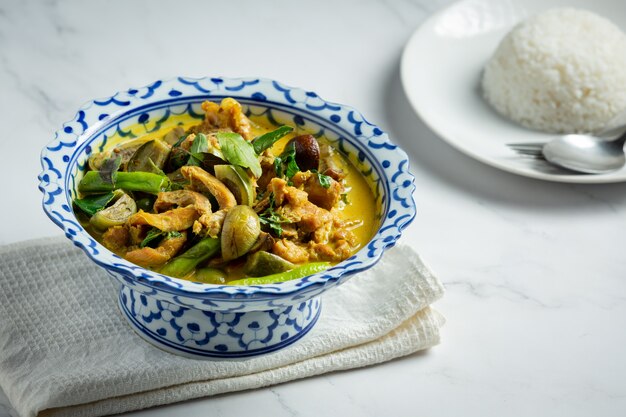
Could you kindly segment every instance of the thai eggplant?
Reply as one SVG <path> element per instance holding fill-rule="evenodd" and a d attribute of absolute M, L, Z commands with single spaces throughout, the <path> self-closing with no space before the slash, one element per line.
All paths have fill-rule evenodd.
<path fill-rule="evenodd" d="M 157 174 L 161 174 L 170 153 L 170 147 L 163 141 L 159 139 L 155 139 L 144 144 L 138 148 L 129 160 L 127 164 L 127 172 L 149 172 Z"/>
<path fill-rule="evenodd" d="M 244 255 L 253 247 L 259 236 L 261 231 L 259 217 L 250 206 L 243 205 L 237 205 L 228 211 L 224 220 L 221 236 L 221 244 L 222 258 L 227 261 L 238 258 Z"/>
<path fill-rule="evenodd" d="M 118 190 L 119 195 L 113 205 L 98 211 L 91 217 L 90 224 L 99 230 L 105 230 L 111 227 L 125 224 L 131 216 L 137 212 L 137 206 L 134 200 L 127 194 Z"/>

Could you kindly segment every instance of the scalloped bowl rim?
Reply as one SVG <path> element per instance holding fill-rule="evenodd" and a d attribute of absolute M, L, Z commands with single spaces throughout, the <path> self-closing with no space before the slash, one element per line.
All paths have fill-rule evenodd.
<path fill-rule="evenodd" d="M 380 260 L 386 250 L 394 245 L 400 237 L 402 230 L 412 222 L 416 215 L 416 209 L 412 195 L 415 188 L 413 175 L 409 171 L 408 155 L 389 140 L 388 135 L 375 125 L 369 122 L 353 107 L 324 100 L 316 94 L 300 88 L 285 86 L 271 79 L 252 77 L 233 78 L 225 77 L 178 77 L 166 80 L 159 80 L 147 86 L 118 92 L 112 96 L 88 101 L 80 107 L 73 119 L 65 123 L 55 134 L 55 139 L 42 149 L 40 158 L 43 171 L 39 176 L 40 183 L 39 188 L 43 194 L 42 206 L 49 218 L 62 229 L 73 244 L 82 249 L 93 262 L 107 270 L 114 271 L 158 291 L 201 299 L 246 298 L 250 297 L 259 300 L 259 296 L 267 295 L 269 299 L 276 299 L 316 287 L 324 287 L 350 275 L 371 268 Z M 68 138 L 67 125 L 81 119 L 81 113 L 88 112 L 96 103 L 115 102 L 116 97 L 147 88 L 151 91 L 155 85 L 199 84 L 207 80 L 241 81 L 243 87 L 256 84 L 260 87 L 272 85 L 282 91 L 291 93 L 312 95 L 323 103 L 324 107 L 340 109 L 344 113 L 353 113 L 366 126 L 379 132 L 377 136 L 385 148 L 393 150 L 405 171 L 400 173 L 405 174 L 409 179 L 391 189 L 392 182 L 384 170 L 379 170 L 388 194 L 401 188 L 409 189 L 408 206 L 397 207 L 397 202 L 386 195 L 388 203 L 380 225 L 367 244 L 349 258 L 326 270 L 303 278 L 272 284 L 242 286 L 199 283 L 167 276 L 138 266 L 116 255 L 94 239 L 78 222 L 72 210 L 68 213 L 74 220 L 74 226 L 78 225 L 77 231 L 70 228 L 66 219 L 53 212 L 54 195 L 61 193 L 65 198 L 68 194 L 67 189 L 61 182 L 66 183 L 71 161 L 66 161 L 58 181 L 52 181 L 46 177 L 47 170 L 56 169 L 50 162 L 51 148 L 67 146 L 62 140 Z M 74 140 L 73 150 L 93 137 L 94 133 L 105 130 L 123 114 L 142 105 L 159 103 L 164 99 L 136 103 L 128 96 L 131 105 L 126 110 L 112 114 L 97 125 L 89 126 Z M 396 224 L 387 217 L 387 213 L 398 208 L 405 212 L 401 223 Z M 398 232 L 382 241 L 381 233 L 386 228 L 395 228 Z M 351 144 L 368 139 L 354 133 L 346 138 Z M 86 245 L 78 240 L 78 234 L 85 236 L 91 241 Z M 54 184 L 61 190 L 50 192 L 47 188 Z M 208 100 L 216 94 L 204 94 Z M 377 150 L 365 144 L 375 155 Z M 64 202 L 71 206 L 71 200 L 64 198 Z M 310 110 L 293 107 L 305 112 Z M 257 103 L 263 107 L 263 100 Z"/>

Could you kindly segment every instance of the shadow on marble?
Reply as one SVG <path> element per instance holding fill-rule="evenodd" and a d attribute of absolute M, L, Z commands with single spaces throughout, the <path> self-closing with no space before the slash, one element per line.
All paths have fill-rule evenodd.
<path fill-rule="evenodd" d="M 616 211 L 618 206 L 626 203 L 626 183 L 608 184 L 575 184 L 555 183 L 521 176 L 506 172 L 477 161 L 457 150 L 436 136 L 414 112 L 403 90 L 400 78 L 399 61 L 387 82 L 383 99 L 386 104 L 386 129 L 393 141 L 397 143 L 409 154 L 412 171 L 416 174 L 419 187 L 419 175 L 427 175 L 475 198 L 483 199 L 501 205 L 564 211 L 584 211 L 600 207 Z"/>

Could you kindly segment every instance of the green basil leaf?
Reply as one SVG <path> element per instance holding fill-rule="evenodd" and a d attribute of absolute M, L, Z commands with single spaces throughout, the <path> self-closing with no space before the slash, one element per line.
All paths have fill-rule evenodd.
<path fill-rule="evenodd" d="M 221 132 L 216 134 L 220 145 L 221 151 L 227 161 L 232 164 L 240 166 L 244 168 L 249 168 L 257 179 L 262 175 L 262 169 L 256 153 L 252 144 L 244 140 L 242 136 L 236 133 L 225 132 Z"/>
<path fill-rule="evenodd" d="M 295 143 L 291 142 L 291 143 L 287 145 L 280 157 L 282 159 L 284 175 L 290 180 L 300 169 L 296 162 L 295 158 L 296 154 L 295 147 Z"/>
<path fill-rule="evenodd" d="M 282 227 L 280 223 L 264 217 L 259 217 L 260 222 L 262 225 L 266 225 L 271 232 L 278 237 L 282 237 Z"/>
<path fill-rule="evenodd" d="M 275 198 L 273 193 L 269 195 L 269 204 L 267 208 L 259 215 L 259 219 L 261 224 L 267 226 L 270 231 L 274 233 L 277 237 L 281 237 L 283 232 L 281 224 L 284 223 L 290 223 L 290 221 L 284 218 L 275 212 Z"/>
<path fill-rule="evenodd" d="M 116 174 L 120 167 L 122 162 L 121 156 L 118 156 L 115 158 L 112 157 L 105 160 L 100 168 L 99 173 L 102 181 L 107 184 L 115 185 Z"/>
<path fill-rule="evenodd" d="M 186 164 L 184 165 L 193 166 L 201 166 L 202 162 L 202 154 L 197 153 L 199 154 L 191 154 Z"/>
<path fill-rule="evenodd" d="M 140 244 L 140 248 L 143 248 L 153 243 L 156 243 L 156 240 L 162 238 L 165 234 L 166 233 L 156 228 L 152 228 L 147 234 Z"/>
<path fill-rule="evenodd" d="M 152 228 L 147 234 L 146 236 L 140 244 L 140 248 L 143 248 L 147 246 L 154 247 L 158 246 L 159 242 L 164 238 L 168 239 L 171 238 L 180 237 L 183 235 L 177 231 L 164 232 L 157 228 Z"/>
<path fill-rule="evenodd" d="M 189 153 L 190 155 L 186 165 L 195 166 L 201 166 L 203 159 L 203 153 L 208 152 L 208 140 L 206 136 L 202 133 L 198 133 L 194 139 L 190 148 Z"/>
<path fill-rule="evenodd" d="M 222 158 L 210 152 L 202 153 L 194 156 L 201 160 L 201 167 L 208 172 L 213 173 L 215 165 L 224 165 L 228 163 Z"/>
<path fill-rule="evenodd" d="M 300 169 L 297 164 L 295 160 L 296 159 L 291 158 L 287 160 L 287 165 L 285 170 L 285 174 L 287 178 L 291 179 L 296 173 L 300 171 Z"/>
<path fill-rule="evenodd" d="M 82 199 L 78 199 L 74 200 L 74 204 L 89 216 L 93 216 L 97 212 L 103 209 L 113 200 L 114 196 L 114 192 L 110 192 L 106 194 L 89 196 Z"/>
<path fill-rule="evenodd" d="M 295 143 L 293 142 L 289 142 L 285 147 L 282 153 L 281 152 L 280 158 L 284 160 L 290 158 L 295 158 L 296 151 L 295 150 Z"/>
<path fill-rule="evenodd" d="M 265 150 L 271 147 L 280 139 L 289 133 L 293 131 L 292 127 L 283 125 L 273 131 L 264 134 L 252 140 L 252 144 L 257 155 L 259 155 Z"/>
<path fill-rule="evenodd" d="M 326 175 L 319 173 L 316 169 L 312 169 L 311 172 L 317 175 L 318 181 L 323 188 L 327 189 L 331 186 L 331 182 L 332 178 Z"/>
<path fill-rule="evenodd" d="M 274 162 L 274 167 L 276 175 L 276 177 L 281 178 L 282 178 L 283 174 L 282 163 L 282 158 L 278 157 L 275 157 Z"/>
<path fill-rule="evenodd" d="M 202 133 L 198 133 L 194 139 L 191 146 L 189 151 L 192 155 L 208 151 L 208 140 L 206 136 Z"/>

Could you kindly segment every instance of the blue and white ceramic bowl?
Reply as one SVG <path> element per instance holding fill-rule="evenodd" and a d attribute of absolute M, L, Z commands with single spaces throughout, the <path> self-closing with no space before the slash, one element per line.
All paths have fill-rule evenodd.
<path fill-rule="evenodd" d="M 321 311 L 321 293 L 344 282 L 355 274 L 371 267 L 381 258 L 386 248 L 393 246 L 416 213 L 412 195 L 414 187 L 406 154 L 390 141 L 386 134 L 351 107 L 328 102 L 312 92 L 285 86 L 275 81 L 255 78 L 179 78 L 155 82 L 148 86 L 120 92 L 110 97 L 89 102 L 79 110 L 74 119 L 64 124 L 50 144 L 43 149 L 41 159 L 43 170 L 39 177 L 45 212 L 86 255 L 122 284 L 119 296 L 120 309 L 136 332 L 146 340 L 167 351 L 188 356 L 207 358 L 234 358 L 249 357 L 274 351 L 294 343 L 313 327 Z M 253 286 L 228 286 L 197 283 L 165 276 L 130 263 L 104 248 L 81 227 L 72 210 L 72 200 L 77 196 L 76 187 L 85 170 L 89 154 L 103 149 L 111 137 L 132 137 L 151 132 L 166 124 L 169 118 L 185 113 L 200 119 L 204 116 L 199 105 L 205 100 L 218 101 L 225 97 L 233 97 L 242 103 L 248 114 L 265 117 L 271 123 L 292 125 L 318 136 L 323 135 L 353 163 L 369 181 L 376 200 L 380 224 L 377 232 L 367 245 L 350 258 L 323 272 L 297 280 L 277 284 Z"/>

